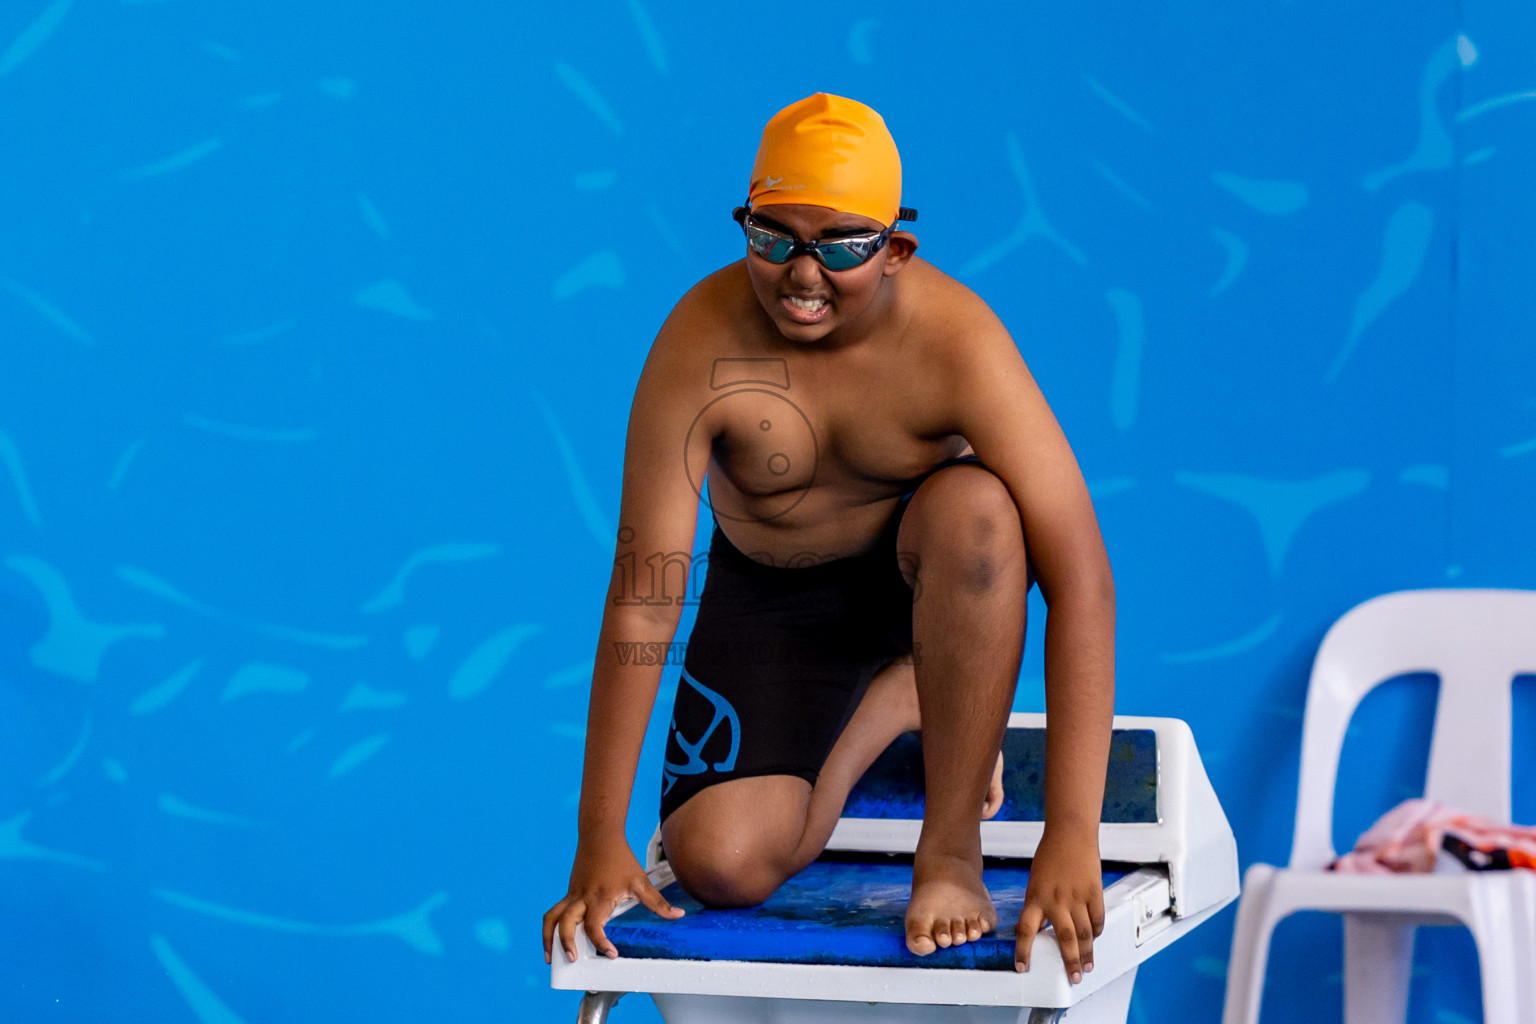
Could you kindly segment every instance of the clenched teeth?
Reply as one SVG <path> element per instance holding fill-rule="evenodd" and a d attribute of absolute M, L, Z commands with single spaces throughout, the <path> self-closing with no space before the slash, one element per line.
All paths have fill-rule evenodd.
<path fill-rule="evenodd" d="M 826 303 L 826 299 L 802 299 L 790 296 L 789 301 L 797 309 L 808 311 L 813 311 L 821 309 Z"/>

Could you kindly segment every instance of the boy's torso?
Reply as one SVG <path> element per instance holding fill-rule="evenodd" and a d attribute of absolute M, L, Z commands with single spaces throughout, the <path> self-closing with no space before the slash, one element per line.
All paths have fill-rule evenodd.
<path fill-rule="evenodd" d="M 857 342 L 840 344 L 835 335 L 821 342 L 795 343 L 780 335 L 758 306 L 742 263 L 723 269 L 700 285 L 703 313 L 698 331 L 693 332 L 699 384 L 681 383 L 701 410 L 692 431 L 712 440 L 705 494 L 728 540 L 760 561 L 798 565 L 854 555 L 869 551 L 911 482 L 945 459 L 971 450 L 954 428 L 958 397 L 947 384 L 963 328 L 979 299 L 926 262 L 915 259 L 888 283 L 894 287 L 893 301 Z"/>

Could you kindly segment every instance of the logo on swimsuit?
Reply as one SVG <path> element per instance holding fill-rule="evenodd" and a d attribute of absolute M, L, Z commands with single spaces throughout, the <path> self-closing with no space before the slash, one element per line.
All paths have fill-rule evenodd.
<path fill-rule="evenodd" d="M 671 737 L 688 760 L 681 764 L 664 759 L 663 770 L 664 789 L 663 795 L 671 789 L 679 776 L 700 774 L 711 770 L 725 772 L 733 770 L 740 747 L 740 720 L 734 708 L 727 699 L 699 682 L 686 669 L 681 672 L 681 679 L 709 701 L 714 713 L 711 722 L 697 742 L 691 743 L 684 738 L 677 725 L 675 715 L 671 724 Z M 703 749 L 723 724 L 729 728 L 730 744 L 727 755 L 712 766 L 700 756 Z"/>

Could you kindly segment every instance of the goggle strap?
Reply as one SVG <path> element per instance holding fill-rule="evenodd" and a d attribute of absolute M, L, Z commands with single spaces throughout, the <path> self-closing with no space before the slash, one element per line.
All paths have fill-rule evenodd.
<path fill-rule="evenodd" d="M 903 206 L 898 208 L 897 221 L 917 222 L 918 216 L 918 209 Z M 750 201 L 745 205 L 736 208 L 733 212 L 733 218 L 740 224 L 745 217 L 751 213 Z"/>

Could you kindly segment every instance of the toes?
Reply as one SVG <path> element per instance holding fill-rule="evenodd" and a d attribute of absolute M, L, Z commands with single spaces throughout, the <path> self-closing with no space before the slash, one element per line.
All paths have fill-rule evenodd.
<path fill-rule="evenodd" d="M 959 919 L 951 920 L 950 930 L 954 945 L 961 945 L 968 941 L 971 937 L 968 933 L 967 925 L 965 921 Z"/>
<path fill-rule="evenodd" d="M 909 933 L 906 940 L 907 948 L 916 955 L 923 956 L 933 953 L 937 948 L 934 941 L 930 936 L 923 934 L 914 935 Z"/>
<path fill-rule="evenodd" d="M 933 936 L 935 941 L 939 947 L 946 948 L 952 945 L 952 938 L 949 929 L 948 922 L 934 922 L 933 931 Z"/>
<path fill-rule="evenodd" d="M 973 941 L 978 940 L 982 935 L 984 931 L 981 922 L 978 918 L 972 918 L 967 921 L 967 930 L 968 938 Z"/>
<path fill-rule="evenodd" d="M 906 923 L 906 944 L 909 951 L 919 956 L 925 956 L 935 952 L 939 945 L 937 923 L 922 916 L 909 916 Z"/>

